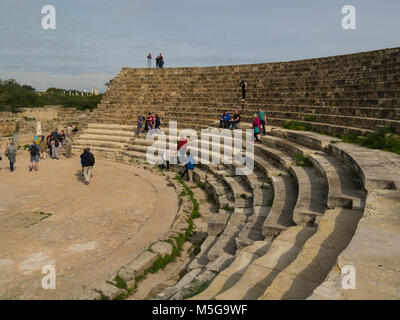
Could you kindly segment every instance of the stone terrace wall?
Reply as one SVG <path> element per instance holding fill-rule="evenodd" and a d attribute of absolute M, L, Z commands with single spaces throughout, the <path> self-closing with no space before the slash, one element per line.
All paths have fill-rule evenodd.
<path fill-rule="evenodd" d="M 90 111 L 88 110 L 80 111 L 74 108 L 65 108 L 62 106 L 46 106 L 42 108 L 26 108 L 20 109 L 20 112 L 13 113 L 11 112 L 0 112 L 0 138 L 10 136 L 15 132 L 17 124 L 19 122 L 19 130 L 20 134 L 35 134 L 37 121 L 40 121 L 42 125 L 42 133 L 47 133 L 57 128 L 65 128 L 70 123 L 79 127 L 85 126 L 90 115 Z"/>
<path fill-rule="evenodd" d="M 382 126 L 391 126 L 400 134 L 400 48 L 394 48 L 355 54 L 297 61 L 290 62 L 229 66 L 189 68 L 143 69 L 125 68 L 114 78 L 99 107 L 98 119 L 117 123 L 134 124 L 138 113 L 150 111 L 161 113 L 165 120 L 171 119 L 185 121 L 194 116 L 200 119 L 217 120 L 225 109 L 230 111 L 239 106 L 246 121 L 250 121 L 252 113 L 259 107 L 266 109 L 270 125 L 281 125 L 288 120 L 296 120 L 316 124 L 324 124 L 333 131 L 342 131 L 346 128 L 353 128 L 363 130 L 374 130 Z M 237 83 L 237 79 L 244 79 L 248 82 L 247 102 L 242 104 L 240 88 Z M 122 115 L 117 117 L 118 109 Z"/>

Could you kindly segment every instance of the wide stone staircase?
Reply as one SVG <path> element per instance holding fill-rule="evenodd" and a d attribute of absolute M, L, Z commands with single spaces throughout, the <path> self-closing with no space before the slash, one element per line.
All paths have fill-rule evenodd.
<path fill-rule="evenodd" d="M 204 127 L 219 119 L 224 111 L 232 111 L 237 108 L 241 111 L 244 123 L 252 120 L 252 114 L 259 108 L 265 109 L 270 126 L 280 126 L 292 119 L 308 125 L 317 130 L 332 134 L 364 134 L 384 126 L 392 127 L 395 132 L 400 133 L 400 48 L 389 49 L 342 56 L 280 63 L 199 68 L 141 69 L 123 68 L 113 81 L 97 111 L 92 120 L 120 124 L 135 124 L 138 114 L 146 115 L 150 112 L 158 113 L 166 124 L 170 120 L 179 120 L 183 127 L 192 126 Z M 237 79 L 245 79 L 248 84 L 247 101 L 243 103 Z M 123 123 L 120 122 L 120 115 L 124 116 Z"/>

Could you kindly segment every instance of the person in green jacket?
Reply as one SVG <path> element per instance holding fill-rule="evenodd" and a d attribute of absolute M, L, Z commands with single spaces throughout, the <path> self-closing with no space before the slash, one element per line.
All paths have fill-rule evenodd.
<path fill-rule="evenodd" d="M 260 108 L 258 108 L 258 112 L 257 114 L 261 123 L 263 130 L 263 135 L 267 134 L 266 133 L 266 127 L 265 129 L 266 123 L 266 116 L 265 111 Z"/>

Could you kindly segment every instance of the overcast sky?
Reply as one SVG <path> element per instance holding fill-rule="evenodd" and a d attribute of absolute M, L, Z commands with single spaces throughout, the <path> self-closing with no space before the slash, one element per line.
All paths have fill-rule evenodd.
<path fill-rule="evenodd" d="M 165 58 L 165 67 L 225 65 L 285 61 L 350 53 L 400 46 L 400 0 L 394 0 L 245 0 L 59 0 L 0 0 L 0 79 L 15 78 L 18 82 L 31 85 L 41 91 L 53 86 L 69 89 L 85 89 L 98 88 L 103 91 L 105 82 L 116 76 L 122 67 L 146 67 L 146 57 L 149 51 L 155 56 L 162 52 Z M 341 25 L 343 5 L 354 5 L 357 11 L 357 29 L 345 31 Z M 41 25 L 42 17 L 42 6 L 52 4 L 56 9 L 56 30 L 43 30 Z"/>

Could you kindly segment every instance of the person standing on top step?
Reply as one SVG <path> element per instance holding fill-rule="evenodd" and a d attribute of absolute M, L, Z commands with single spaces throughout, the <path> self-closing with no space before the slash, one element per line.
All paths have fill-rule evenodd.
<path fill-rule="evenodd" d="M 239 79 L 238 82 L 239 86 L 241 87 L 242 93 L 242 101 L 245 101 L 246 99 L 247 84 L 248 83 L 244 80 Z"/>
<path fill-rule="evenodd" d="M 81 161 L 82 169 L 85 181 L 85 184 L 88 185 L 90 184 L 90 180 L 92 176 L 92 171 L 95 163 L 95 159 L 94 155 L 90 152 L 90 148 L 86 148 L 82 154 L 80 155 Z"/>
<path fill-rule="evenodd" d="M 263 129 L 263 134 L 265 137 L 266 133 L 266 127 L 265 129 L 266 123 L 266 116 L 265 111 L 260 108 L 258 108 L 258 112 L 257 114 L 258 116 Z"/>
<path fill-rule="evenodd" d="M 147 57 L 148 67 L 149 68 L 151 68 L 152 56 L 150 52 Z"/>
<path fill-rule="evenodd" d="M 164 64 L 164 58 L 162 54 L 160 52 L 159 59 L 159 68 L 163 68 Z"/>

